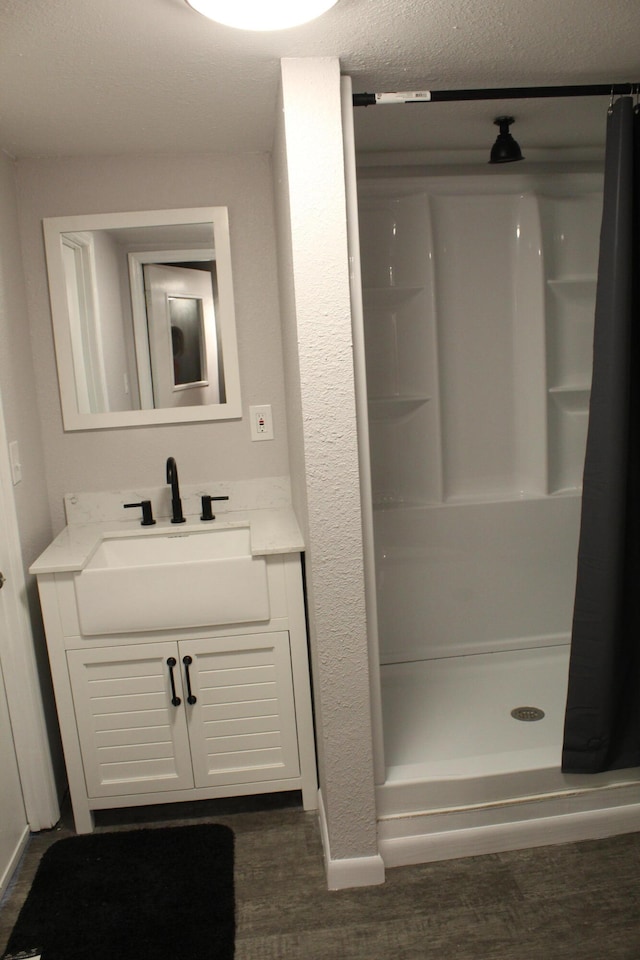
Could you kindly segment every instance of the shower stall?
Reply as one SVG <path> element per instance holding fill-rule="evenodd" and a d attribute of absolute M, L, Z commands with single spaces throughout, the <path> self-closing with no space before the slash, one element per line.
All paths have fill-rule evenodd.
<path fill-rule="evenodd" d="M 552 818 L 564 815 L 562 839 L 571 839 L 572 816 L 611 820 L 612 809 L 637 802 L 637 770 L 586 777 L 562 775 L 560 764 L 588 411 L 602 191 L 602 174 L 559 165 L 549 168 L 488 168 L 422 175 L 368 174 L 358 182 L 360 237 L 383 739 L 385 777 L 377 789 L 380 847 L 387 866 L 550 841 Z"/>

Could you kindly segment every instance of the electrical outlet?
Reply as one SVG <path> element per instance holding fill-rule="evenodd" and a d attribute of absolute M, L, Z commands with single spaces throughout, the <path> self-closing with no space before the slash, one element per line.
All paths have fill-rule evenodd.
<path fill-rule="evenodd" d="M 250 407 L 251 440 L 256 441 L 270 440 L 274 439 L 272 412 L 271 405 L 256 405 Z"/>

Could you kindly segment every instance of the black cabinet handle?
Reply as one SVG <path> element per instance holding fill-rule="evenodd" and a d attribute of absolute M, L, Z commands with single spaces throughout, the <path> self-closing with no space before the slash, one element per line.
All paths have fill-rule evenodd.
<path fill-rule="evenodd" d="M 197 701 L 197 697 L 192 694 L 191 688 L 189 668 L 193 661 L 191 656 L 187 655 L 183 657 L 183 663 L 185 666 L 185 675 L 187 690 L 187 701 L 190 705 L 194 705 Z"/>
<path fill-rule="evenodd" d="M 167 664 L 169 668 L 169 672 L 172 694 L 172 704 L 176 707 L 180 706 L 181 702 L 181 698 L 177 696 L 176 691 L 174 673 L 174 668 L 177 662 L 175 657 L 169 657 L 167 660 Z"/>

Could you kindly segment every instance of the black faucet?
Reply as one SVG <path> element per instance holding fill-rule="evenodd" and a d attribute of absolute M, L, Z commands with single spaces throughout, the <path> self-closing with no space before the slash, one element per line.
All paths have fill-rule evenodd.
<path fill-rule="evenodd" d="M 173 457 L 168 457 L 166 465 L 166 482 L 171 485 L 172 503 L 172 523 L 182 523 L 186 522 L 183 515 L 179 487 L 178 472 L 176 462 Z"/>
<path fill-rule="evenodd" d="M 141 525 L 155 525 L 156 521 L 153 519 L 152 508 L 152 504 L 150 500 L 142 500 L 141 502 L 135 503 L 123 504 L 123 508 L 135 508 L 139 507 L 142 508 L 142 514 Z"/>
<path fill-rule="evenodd" d="M 202 508 L 201 521 L 210 521 L 215 520 L 215 516 L 212 512 L 212 501 L 229 501 L 229 496 L 218 496 L 202 495 L 201 500 Z"/>

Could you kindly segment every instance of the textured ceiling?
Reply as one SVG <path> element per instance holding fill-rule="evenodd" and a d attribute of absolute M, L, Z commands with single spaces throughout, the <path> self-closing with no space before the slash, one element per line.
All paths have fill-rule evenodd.
<path fill-rule="evenodd" d="M 338 56 L 344 73 L 352 75 L 355 91 L 435 89 L 640 81 L 640 14 L 638 0 L 528 0 L 343 0 L 313 24 L 272 34 L 243 32 L 217 25 L 192 11 L 183 0 L 0 0 L 0 145 L 14 156 L 269 151 L 271 147 L 280 57 Z M 607 102 L 598 101 L 519 101 L 361 108 L 355 112 L 359 148 L 370 150 L 488 148 L 495 135 L 492 118 L 512 110 L 517 119 L 513 132 L 524 148 L 601 144 Z"/>

